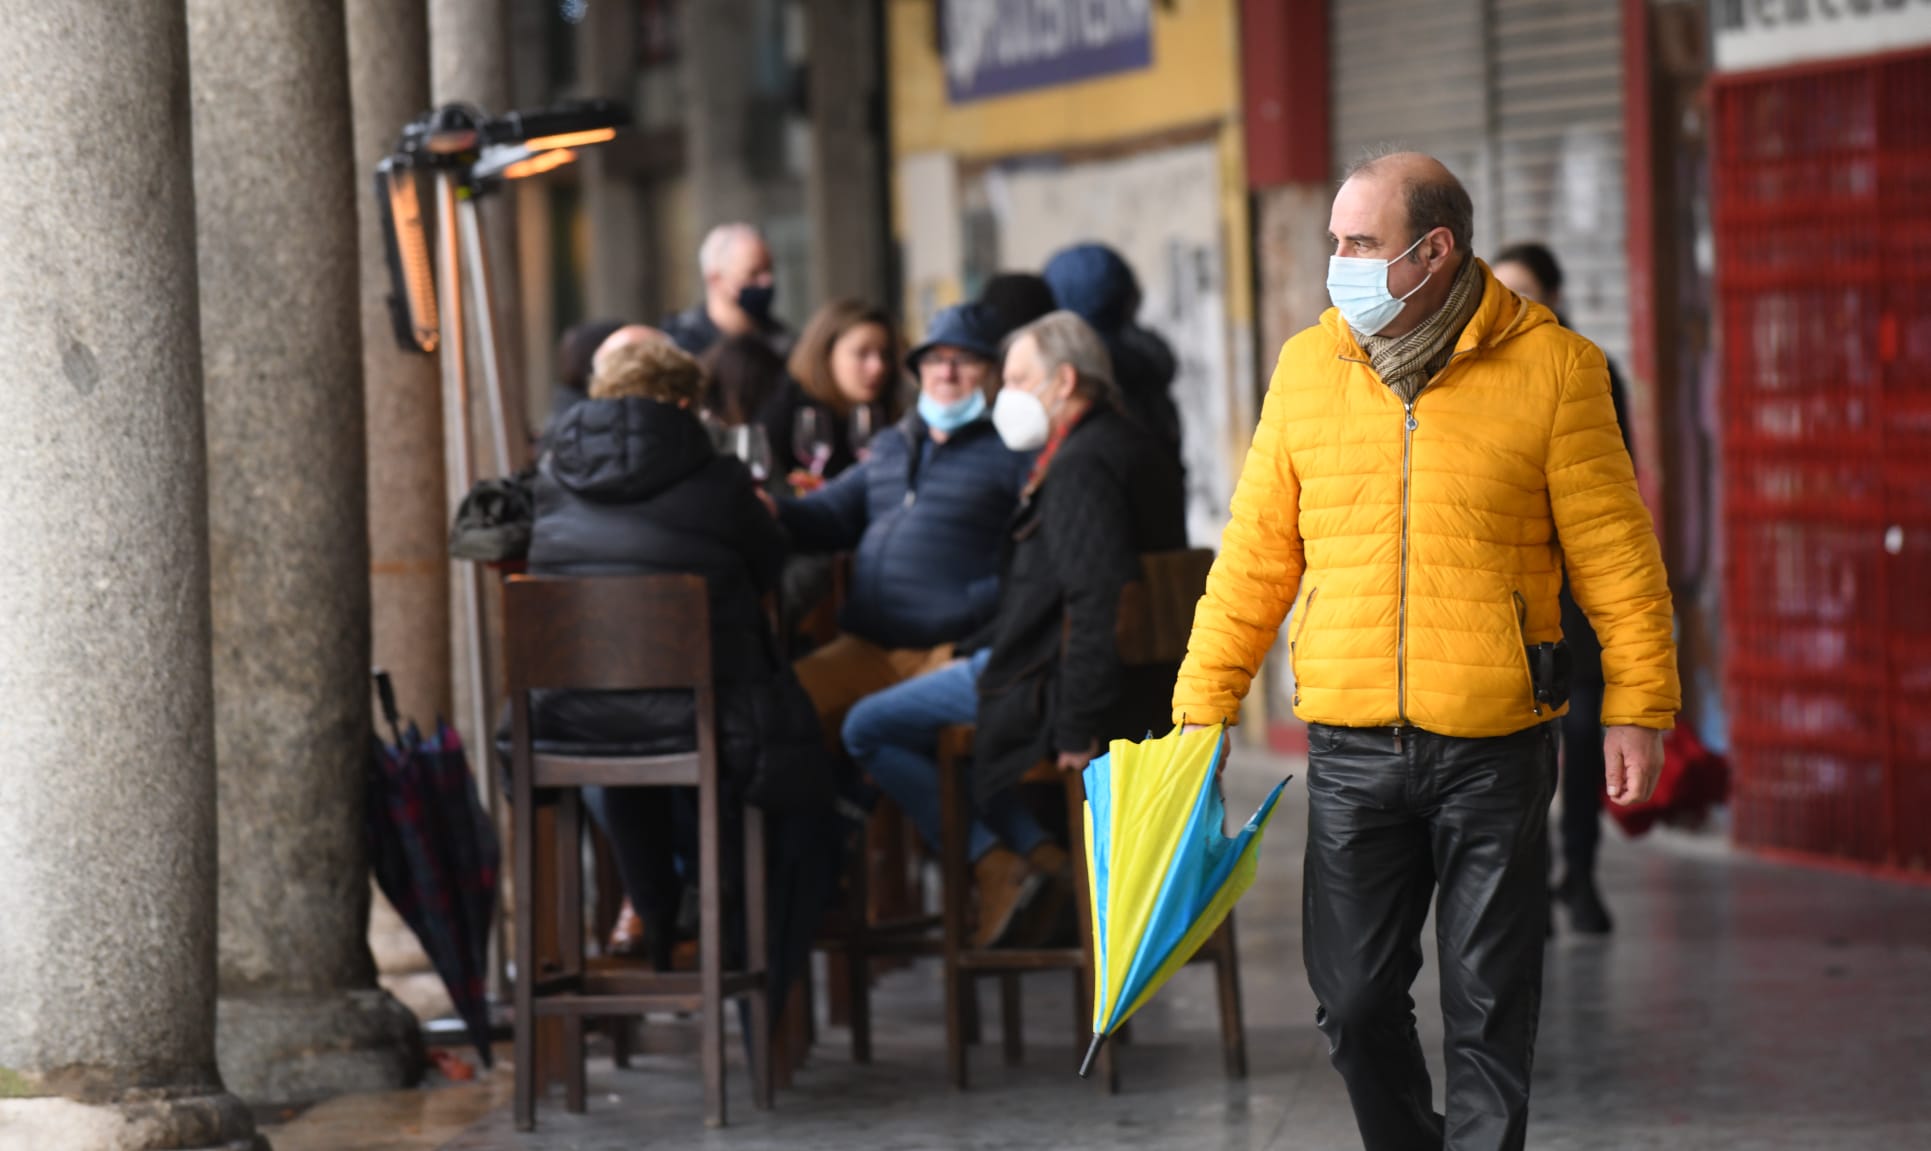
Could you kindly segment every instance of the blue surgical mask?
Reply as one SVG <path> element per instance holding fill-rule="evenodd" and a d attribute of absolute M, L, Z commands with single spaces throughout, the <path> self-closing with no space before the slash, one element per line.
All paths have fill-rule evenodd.
<path fill-rule="evenodd" d="M 967 397 L 949 404 L 938 402 L 922 391 L 917 406 L 919 416 L 929 428 L 948 435 L 979 419 L 984 415 L 987 405 L 983 393 L 975 388 Z"/>
<path fill-rule="evenodd" d="M 1388 260 L 1335 256 L 1330 257 L 1327 286 L 1331 301 L 1355 332 L 1364 336 L 1375 336 L 1398 316 L 1407 300 L 1427 284 L 1432 272 L 1411 291 L 1399 297 L 1392 295 L 1387 286 L 1387 268 L 1410 253 L 1427 237 L 1425 233 L 1395 258 Z"/>

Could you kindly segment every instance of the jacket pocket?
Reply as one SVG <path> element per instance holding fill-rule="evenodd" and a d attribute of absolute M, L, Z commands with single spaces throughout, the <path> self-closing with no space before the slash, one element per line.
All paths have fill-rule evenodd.
<path fill-rule="evenodd" d="M 1301 703 L 1301 674 L 1298 659 L 1298 646 L 1307 628 L 1318 592 L 1318 587 L 1312 587 L 1300 607 L 1290 640 L 1290 671 L 1293 676 L 1295 684 L 1292 702 L 1297 706 Z"/>
<path fill-rule="evenodd" d="M 1534 714 L 1541 716 L 1542 709 L 1537 698 L 1533 669 L 1530 662 L 1529 645 L 1526 636 L 1527 605 L 1525 596 L 1518 590 L 1512 590 L 1518 639 L 1517 655 L 1526 693 Z"/>

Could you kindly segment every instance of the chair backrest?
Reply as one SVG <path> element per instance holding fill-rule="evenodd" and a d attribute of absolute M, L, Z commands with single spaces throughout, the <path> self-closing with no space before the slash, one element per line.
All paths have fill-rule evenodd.
<path fill-rule="evenodd" d="M 1215 554 L 1211 549 L 1191 549 L 1142 554 L 1141 558 L 1142 579 L 1130 583 L 1122 590 L 1116 636 L 1121 662 L 1126 667 L 1177 665 L 1184 660 L 1196 606 L 1204 591 Z"/>
<path fill-rule="evenodd" d="M 704 579 L 693 574 L 578 577 L 517 576 L 505 583 L 505 645 L 507 680 L 512 697 L 536 689 L 621 690 L 686 689 L 708 699 L 712 682 L 708 595 Z"/>

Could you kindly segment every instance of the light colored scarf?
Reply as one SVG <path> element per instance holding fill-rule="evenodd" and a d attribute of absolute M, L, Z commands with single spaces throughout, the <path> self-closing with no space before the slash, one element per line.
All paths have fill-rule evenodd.
<path fill-rule="evenodd" d="M 1480 305 L 1484 282 L 1473 257 L 1466 257 L 1442 306 L 1419 326 L 1404 335 L 1388 338 L 1355 334 L 1379 377 L 1406 403 L 1411 403 L 1430 379 L 1448 364 L 1460 335 Z"/>

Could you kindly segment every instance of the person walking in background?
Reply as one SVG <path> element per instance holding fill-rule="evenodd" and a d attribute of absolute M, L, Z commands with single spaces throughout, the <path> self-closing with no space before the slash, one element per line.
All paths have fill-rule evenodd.
<path fill-rule="evenodd" d="M 1524 1147 L 1548 914 L 1547 813 L 1556 778 L 1553 723 L 1569 694 L 1557 596 L 1564 572 L 1604 644 L 1607 787 L 1623 803 L 1651 793 L 1680 700 L 1668 583 L 1656 537 L 1619 434 L 1601 350 L 1562 328 L 1549 310 L 1510 291 L 1471 255 L 1473 207 L 1461 183 L 1435 158 L 1400 152 L 1357 165 L 1333 200 L 1328 288 L 1335 307 L 1282 348 L 1173 696 L 1174 717 L 1192 727 L 1232 721 L 1289 608 L 1295 713 L 1309 724 L 1309 829 L 1305 861 L 1303 956 L 1334 1066 L 1343 1076 L 1366 1147 L 1518 1150 Z M 1436 1112 L 1409 991 L 1422 966 L 1420 935 L 1434 891 L 1447 1068 L 1446 1115 Z"/>
<path fill-rule="evenodd" d="M 1594 877 L 1601 834 L 1601 813 L 1605 769 L 1601 712 L 1605 684 L 1600 642 L 1565 580 L 1561 594 L 1561 627 L 1574 659 L 1569 711 L 1562 719 L 1561 817 L 1560 822 L 1563 871 L 1553 888 L 1553 898 L 1566 909 L 1572 929 L 1583 934 L 1607 934 L 1614 925 Z M 1510 245 L 1497 255 L 1492 266 L 1495 278 L 1521 296 L 1546 306 L 1561 324 L 1568 326 L 1561 305 L 1564 276 L 1554 254 L 1544 245 L 1531 242 Z M 1626 391 L 1614 361 L 1606 359 L 1611 397 L 1625 450 L 1631 449 Z"/>
<path fill-rule="evenodd" d="M 854 300 L 839 300 L 823 306 L 807 324 L 788 361 L 789 373 L 772 399 L 759 410 L 757 418 L 766 429 L 779 469 L 793 469 L 793 487 L 813 490 L 853 466 L 874 436 L 901 418 L 903 405 L 900 343 L 895 324 L 885 310 Z"/>
<path fill-rule="evenodd" d="M 1172 350 L 1160 336 L 1136 323 L 1142 290 L 1131 268 L 1116 250 L 1099 243 L 1084 243 L 1064 249 L 1050 258 L 1041 274 L 1061 308 L 1075 312 L 1098 332 L 1108 349 L 1126 411 L 1179 458 L 1182 438 L 1181 418 L 1171 393 L 1178 366 Z"/>
<path fill-rule="evenodd" d="M 690 308 L 666 318 L 661 327 L 681 349 L 699 357 L 726 336 L 753 334 L 766 340 L 779 355 L 789 354 L 792 335 L 774 315 L 775 285 L 771 252 L 760 230 L 747 223 L 729 223 L 711 229 L 699 249 L 699 264 L 705 296 Z"/>
<path fill-rule="evenodd" d="M 1081 771 L 1109 738 L 1141 734 L 1150 723 L 1146 711 L 1122 714 L 1124 674 L 1114 641 L 1121 590 L 1139 575 L 1139 554 L 1185 547 L 1184 494 L 1178 471 L 1145 430 L 1123 416 L 1105 347 L 1091 328 L 1071 312 L 1055 312 L 1021 329 L 1011 338 L 992 421 L 1003 443 L 1015 452 L 1038 454 L 1017 513 L 1004 536 L 998 611 L 985 627 L 956 646 L 957 657 L 943 668 L 863 699 L 844 720 L 843 741 L 857 763 L 903 808 L 936 851 L 941 830 L 936 739 L 946 725 L 977 724 L 972 778 L 980 815 L 972 826 L 969 852 L 981 896 L 977 946 L 1037 946 L 1057 920 L 1071 890 L 1067 859 L 1025 808 L 1013 787 L 1037 762 L 1053 759 L 1063 771 Z"/>

